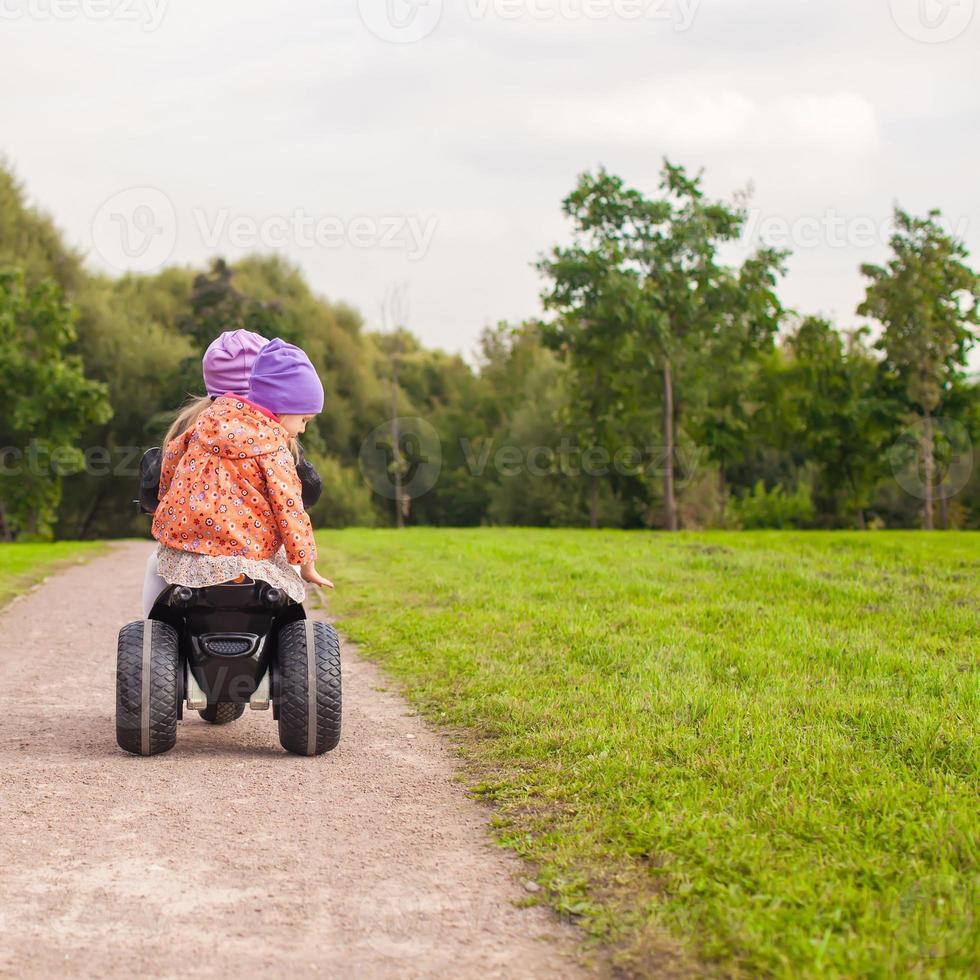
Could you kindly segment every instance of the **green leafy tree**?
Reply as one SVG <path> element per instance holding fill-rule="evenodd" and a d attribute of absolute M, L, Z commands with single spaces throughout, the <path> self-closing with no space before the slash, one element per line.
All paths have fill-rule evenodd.
<path fill-rule="evenodd" d="M 0 267 L 17 267 L 23 272 L 26 284 L 32 285 L 46 278 L 54 279 L 69 296 L 84 280 L 81 256 L 65 244 L 60 232 L 50 217 L 28 204 L 24 188 L 11 171 L 0 162 Z"/>
<path fill-rule="evenodd" d="M 696 404 L 697 394 L 708 387 L 706 372 L 711 347 L 770 342 L 782 312 L 774 288 L 785 253 L 763 247 L 737 268 L 720 264 L 718 249 L 739 237 L 746 215 L 742 199 L 731 205 L 706 199 L 699 176 L 689 177 L 684 168 L 663 162 L 659 199 L 651 200 L 606 171 L 582 175 L 574 192 L 564 202 L 565 213 L 573 219 L 575 241 L 570 248 L 558 248 L 538 266 L 554 283 L 544 302 L 560 315 L 548 338 L 568 356 L 581 381 L 581 390 L 591 418 L 608 427 L 612 415 L 639 417 L 649 406 L 650 393 L 659 379 L 664 464 L 663 484 L 664 526 L 674 531 L 678 525 L 675 485 L 675 457 L 678 422 L 686 404 Z"/>
<path fill-rule="evenodd" d="M 786 349 L 790 357 L 784 377 L 789 391 L 784 419 L 793 432 L 792 437 L 803 450 L 807 459 L 820 467 L 818 480 L 825 513 L 832 515 L 842 508 L 844 521 L 855 519 L 859 527 L 864 527 L 864 514 L 881 471 L 884 445 L 889 433 L 878 388 L 879 364 L 862 342 L 867 330 L 854 332 L 845 340 L 829 321 L 818 317 L 805 317 L 787 340 Z"/>
<path fill-rule="evenodd" d="M 223 331 L 245 329 L 270 337 L 281 335 L 284 326 L 282 302 L 278 300 L 264 302 L 241 292 L 232 285 L 234 270 L 221 258 L 214 261 L 209 272 L 198 274 L 194 279 L 189 303 L 190 311 L 178 319 L 177 326 L 182 333 L 192 338 L 198 348 L 204 349 Z"/>
<path fill-rule="evenodd" d="M 921 455 L 923 471 L 923 527 L 934 528 L 935 453 L 934 417 L 946 394 L 964 369 L 980 318 L 980 277 L 966 262 L 969 254 L 964 244 L 946 233 L 939 223 L 940 211 L 932 210 L 922 219 L 895 208 L 896 229 L 890 241 L 893 256 L 884 267 L 866 263 L 860 269 L 869 282 L 859 313 L 875 318 L 885 327 L 877 346 L 885 353 L 886 367 L 901 380 L 910 407 L 921 419 Z"/>
<path fill-rule="evenodd" d="M 544 344 L 570 365 L 572 394 L 564 419 L 565 425 L 576 431 L 578 443 L 586 450 L 610 448 L 618 421 L 624 414 L 634 415 L 634 406 L 628 404 L 630 389 L 628 379 L 634 356 L 632 345 L 633 311 L 638 284 L 636 270 L 630 267 L 625 227 L 651 206 L 636 192 L 627 190 L 620 179 L 601 170 L 597 176 L 582 174 L 575 190 L 562 202 L 563 213 L 573 221 L 574 243 L 568 247 L 555 247 L 549 257 L 541 259 L 536 266 L 551 283 L 542 297 L 545 308 L 558 314 L 556 319 L 541 326 Z M 600 480 L 597 475 L 591 479 L 590 526 L 595 529 L 599 524 Z"/>
<path fill-rule="evenodd" d="M 62 476 L 82 470 L 85 460 L 83 452 L 75 443 L 87 425 L 106 420 L 111 412 L 105 387 L 86 378 L 80 359 L 67 351 L 75 338 L 76 311 L 66 302 L 59 286 L 51 279 L 27 286 L 21 269 L 0 269 L 0 391 L 4 391 L 0 423 L 0 444 L 4 457 L 0 475 L 0 522 L 5 540 L 18 536 L 50 537 L 61 494 Z"/>

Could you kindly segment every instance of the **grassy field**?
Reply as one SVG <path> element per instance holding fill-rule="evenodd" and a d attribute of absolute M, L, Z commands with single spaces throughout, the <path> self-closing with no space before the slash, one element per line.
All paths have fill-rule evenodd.
<path fill-rule="evenodd" d="M 331 607 L 347 634 L 383 665 L 428 716 L 455 731 L 477 793 L 493 801 L 499 838 L 536 863 L 543 896 L 611 949 L 617 963 L 641 973 L 712 969 L 725 974 L 871 977 L 968 975 L 980 964 L 980 739 L 980 536 L 966 533 L 711 533 L 668 536 L 648 533 L 484 529 L 323 532 L 320 570 L 338 583 Z"/>
<path fill-rule="evenodd" d="M 14 544 L 0 543 L 0 606 L 6 604 L 9 600 L 52 572 L 58 565 L 90 557 L 104 548 L 103 544 L 95 542 L 60 542 L 48 544 Z"/>

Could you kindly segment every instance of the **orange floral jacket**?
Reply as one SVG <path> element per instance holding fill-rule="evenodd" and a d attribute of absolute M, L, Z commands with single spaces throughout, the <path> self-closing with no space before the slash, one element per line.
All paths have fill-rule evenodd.
<path fill-rule="evenodd" d="M 200 414 L 194 426 L 167 445 L 161 465 L 160 500 L 154 516 L 152 534 L 162 544 L 173 549 L 215 556 L 238 556 L 259 560 L 271 558 L 283 545 L 290 564 L 305 564 L 317 558 L 311 522 L 303 507 L 300 482 L 286 432 L 273 416 L 244 399 L 222 396 Z"/>

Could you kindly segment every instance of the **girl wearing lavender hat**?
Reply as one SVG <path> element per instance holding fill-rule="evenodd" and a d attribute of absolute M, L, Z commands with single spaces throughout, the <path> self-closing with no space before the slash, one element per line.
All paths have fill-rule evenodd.
<path fill-rule="evenodd" d="M 166 583 L 200 587 L 231 581 L 243 575 L 273 584 L 298 602 L 305 597 L 304 583 L 333 587 L 315 568 L 317 551 L 311 523 L 302 503 L 302 489 L 289 444 L 323 408 L 324 390 L 311 361 L 301 349 L 276 338 L 260 350 L 251 369 L 248 397 L 230 393 L 218 397 L 198 415 L 192 427 L 165 446 L 160 483 L 161 498 L 153 520 L 153 534 L 159 543 L 157 561 L 159 574 Z"/>
<path fill-rule="evenodd" d="M 270 342 L 264 337 L 247 329 L 223 332 L 207 349 L 202 365 L 207 395 L 194 399 L 180 411 L 171 425 L 163 444 L 169 451 L 172 445 L 186 445 L 201 414 L 223 396 L 247 397 L 252 369 L 258 355 Z M 167 487 L 161 486 L 162 452 L 157 448 L 147 452 L 141 465 L 140 482 L 140 506 L 145 513 L 154 515 L 160 498 Z M 322 487 L 318 472 L 304 456 L 297 439 L 291 436 L 287 442 L 294 458 L 302 489 L 301 496 L 304 509 L 312 507 L 319 499 Z M 168 583 L 158 570 L 158 552 L 148 559 L 143 592 L 144 617 L 148 614 L 156 598 Z"/>

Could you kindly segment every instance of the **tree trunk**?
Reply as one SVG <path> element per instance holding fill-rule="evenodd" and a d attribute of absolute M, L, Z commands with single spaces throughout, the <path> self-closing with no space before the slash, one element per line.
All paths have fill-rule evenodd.
<path fill-rule="evenodd" d="M 941 482 L 939 488 L 940 522 L 942 530 L 949 530 L 948 517 L 948 501 L 944 486 Z"/>
<path fill-rule="evenodd" d="M 598 422 L 596 405 L 602 385 L 601 371 L 596 366 L 593 378 L 593 391 L 590 414 L 592 429 L 591 438 L 597 444 L 603 441 L 599 433 L 605 429 L 600 429 Z M 595 474 L 591 478 L 590 497 L 590 529 L 598 529 L 599 517 L 599 476 Z"/>
<path fill-rule="evenodd" d="M 663 426 L 665 462 L 664 483 L 664 509 L 666 530 L 676 531 L 678 527 L 677 511 L 674 490 L 674 440 L 673 397 L 670 360 L 665 359 L 663 370 L 664 393 Z"/>
<path fill-rule="evenodd" d="M 924 530 L 934 530 L 933 494 L 934 466 L 933 423 L 930 413 L 926 413 L 923 420 L 922 448 L 924 471 L 924 495 L 923 526 Z"/>
<path fill-rule="evenodd" d="M 401 468 L 400 435 L 397 414 L 393 414 L 391 425 L 392 431 L 392 452 L 393 456 L 392 463 L 394 473 L 396 524 L 397 528 L 403 528 L 404 524 L 401 479 Z M 393 395 L 393 402 L 397 401 Z M 393 411 L 397 413 L 397 407 Z"/>
<path fill-rule="evenodd" d="M 105 495 L 106 487 L 106 479 L 102 477 L 92 503 L 88 511 L 81 524 L 78 534 L 80 539 L 85 539 L 88 537 L 92 523 L 101 505 Z"/>
<path fill-rule="evenodd" d="M 398 375 L 397 354 L 392 354 L 391 421 L 392 443 L 392 464 L 394 472 L 396 525 L 399 529 L 404 527 L 404 506 L 402 486 L 402 463 L 400 443 L 400 432 L 398 418 Z"/>
<path fill-rule="evenodd" d="M 866 530 L 866 525 L 865 516 L 862 508 L 858 508 L 857 513 L 857 524 L 859 530 Z"/>

